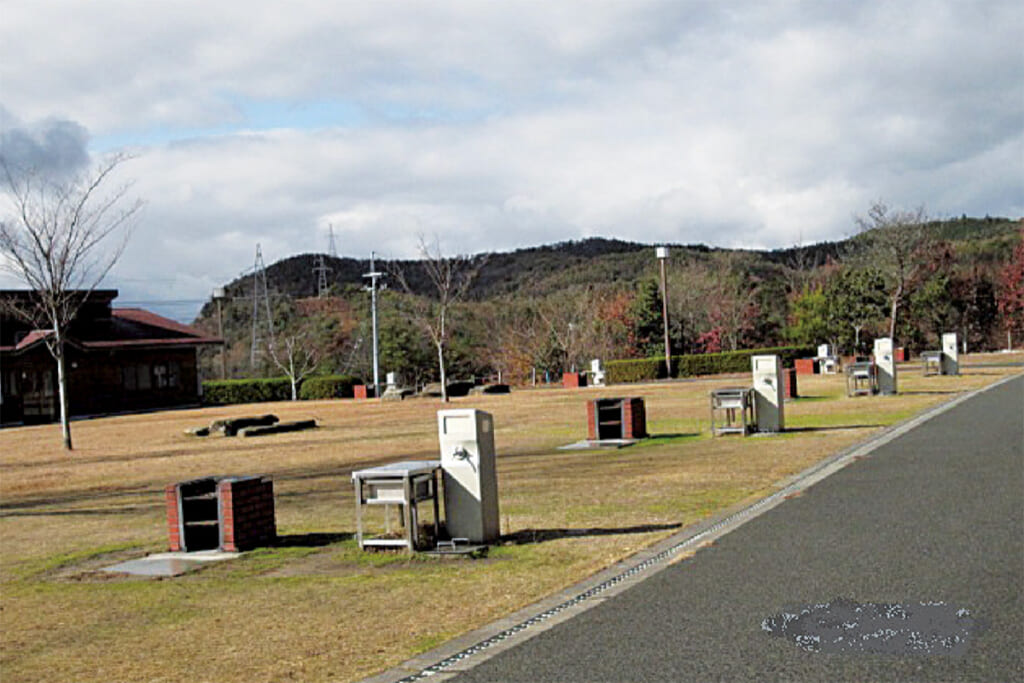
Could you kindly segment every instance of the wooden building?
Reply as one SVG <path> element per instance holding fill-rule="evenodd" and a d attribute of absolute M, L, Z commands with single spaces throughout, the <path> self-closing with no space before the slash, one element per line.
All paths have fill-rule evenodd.
<path fill-rule="evenodd" d="M 197 329 L 138 308 L 113 308 L 112 303 L 119 293 L 115 290 L 95 290 L 89 296 L 69 328 L 65 347 L 70 415 L 78 417 L 196 405 L 201 401 L 201 383 L 198 371 L 198 350 L 202 345 L 221 344 L 222 340 Z M 45 343 L 51 331 L 34 329 L 0 305 L 0 424 L 55 422 L 59 417 L 56 363 Z M 23 304 L 33 296 L 31 291 L 1 290 L 0 300 Z"/>

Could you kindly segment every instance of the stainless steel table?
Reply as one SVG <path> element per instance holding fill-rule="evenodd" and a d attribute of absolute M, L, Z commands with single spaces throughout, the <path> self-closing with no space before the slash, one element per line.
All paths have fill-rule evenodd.
<path fill-rule="evenodd" d="M 439 536 L 438 474 L 441 468 L 439 460 L 397 462 L 352 472 L 351 478 L 355 488 L 357 539 L 360 549 L 370 546 L 383 547 L 405 547 L 414 552 L 419 545 L 419 526 L 417 504 L 430 499 L 433 504 L 434 522 L 434 538 Z M 398 505 L 401 510 L 402 523 L 405 528 L 403 538 L 364 538 L 363 527 L 363 505 Z"/>
<path fill-rule="evenodd" d="M 847 366 L 846 373 L 848 396 L 865 395 L 872 395 L 878 393 L 877 368 L 873 361 L 862 361 L 860 362 L 855 362 Z"/>
<path fill-rule="evenodd" d="M 740 433 L 745 435 L 752 431 L 754 423 L 753 402 L 752 397 L 753 389 L 748 387 L 727 387 L 719 389 L 712 390 L 710 396 L 711 418 L 711 430 L 713 436 L 726 433 Z"/>

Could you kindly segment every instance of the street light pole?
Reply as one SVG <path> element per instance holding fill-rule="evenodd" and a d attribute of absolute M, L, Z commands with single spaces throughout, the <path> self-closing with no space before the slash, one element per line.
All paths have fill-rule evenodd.
<path fill-rule="evenodd" d="M 666 262 L 668 255 L 668 247 L 656 247 L 656 255 L 660 263 L 662 305 L 664 336 L 664 345 L 666 370 L 668 377 L 671 377 L 671 360 L 668 315 L 668 302 L 666 272 Z"/>

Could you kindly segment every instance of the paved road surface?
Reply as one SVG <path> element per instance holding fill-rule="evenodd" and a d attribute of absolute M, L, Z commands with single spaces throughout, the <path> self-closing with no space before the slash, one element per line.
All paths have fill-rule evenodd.
<path fill-rule="evenodd" d="M 983 393 L 879 448 L 868 458 L 855 463 L 718 540 L 717 544 L 575 617 L 484 662 L 452 680 L 462 683 L 579 681 L 1024 681 L 1024 379 L 1019 378 Z M 802 641 L 815 651 L 808 651 L 788 637 L 772 637 L 764 621 L 783 614 L 800 615 L 803 608 L 834 619 L 786 624 L 788 633 L 804 623 L 806 635 L 824 634 L 824 641 Z M 926 634 L 918 654 L 908 654 L 907 630 Z M 844 650 L 834 636 L 844 628 L 855 649 Z M 778 633 L 784 619 L 766 623 Z M 912 617 L 899 622 L 900 607 Z M 886 640 L 887 623 L 897 633 Z M 916 626 L 900 632 L 900 623 Z M 961 640 L 935 640 L 944 635 Z"/>

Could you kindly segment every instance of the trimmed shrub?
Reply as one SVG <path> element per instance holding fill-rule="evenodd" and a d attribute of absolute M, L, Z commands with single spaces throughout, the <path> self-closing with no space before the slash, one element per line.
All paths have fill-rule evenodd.
<path fill-rule="evenodd" d="M 706 354 L 695 354 L 672 357 L 672 377 L 683 377 L 743 372 L 749 372 L 751 368 L 751 357 L 755 355 L 780 355 L 784 367 L 791 367 L 795 359 L 816 354 L 816 348 L 807 346 L 797 347 L 778 347 Z M 606 380 L 609 384 L 648 381 L 667 377 L 664 360 L 660 358 L 647 358 L 649 359 L 609 361 L 606 365 Z"/>
<path fill-rule="evenodd" d="M 291 400 L 291 382 L 286 378 L 262 378 L 264 379 L 211 380 L 203 382 L 203 403 L 209 405 L 226 405 Z"/>
<path fill-rule="evenodd" d="M 348 375 L 311 376 L 304 380 L 299 391 L 299 399 L 304 400 L 314 400 L 338 398 L 354 398 L 353 384 L 361 384 L 361 379 Z"/>
<path fill-rule="evenodd" d="M 610 384 L 627 383 L 654 380 L 666 376 L 665 364 L 663 359 L 639 359 L 635 360 L 618 360 L 608 362 L 605 367 L 606 373 L 606 383 Z"/>
<path fill-rule="evenodd" d="M 460 380 L 456 380 L 448 383 L 447 389 L 449 397 L 463 397 L 468 395 L 475 385 L 474 381 Z"/>

